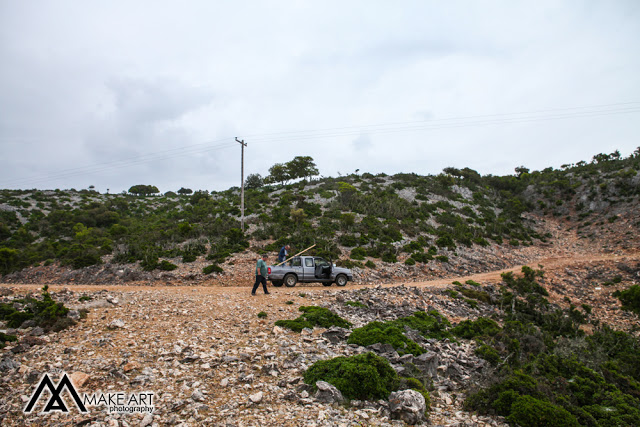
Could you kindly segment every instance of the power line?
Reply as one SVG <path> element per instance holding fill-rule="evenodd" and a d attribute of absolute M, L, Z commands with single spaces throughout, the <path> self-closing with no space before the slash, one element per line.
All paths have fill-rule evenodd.
<path fill-rule="evenodd" d="M 255 134 L 249 134 L 244 137 L 258 138 L 261 137 L 286 134 L 307 133 L 312 132 L 333 131 L 351 129 L 362 129 L 370 127 L 382 127 L 412 124 L 422 124 L 444 122 L 458 120 L 476 119 L 480 118 L 497 117 L 538 114 L 559 111 L 584 110 L 591 109 L 599 109 L 611 107 L 615 107 L 629 105 L 635 105 L 635 107 L 624 107 L 627 108 L 640 108 L 640 102 L 635 101 L 631 102 L 591 105 L 592 106 L 569 107 L 527 111 L 523 112 L 503 113 L 463 116 L 452 117 L 437 119 L 428 119 L 413 121 L 394 122 L 378 124 L 373 124 L 354 126 L 348 126 L 329 128 L 324 128 L 312 130 L 304 130 L 284 131 L 271 133 Z"/>
<path fill-rule="evenodd" d="M 131 166 L 142 163 L 169 159 L 194 154 L 198 154 L 217 150 L 227 148 L 234 146 L 233 144 L 227 143 L 210 147 L 198 149 L 186 149 L 183 147 L 156 153 L 139 156 L 130 159 L 114 161 L 100 164 L 95 164 L 90 166 L 66 169 L 55 173 L 27 179 L 18 180 L 11 182 L 5 183 L 5 186 L 14 186 L 31 185 L 37 183 L 94 173 Z M 199 146 L 205 144 L 196 144 L 193 146 Z M 161 153 L 166 153 L 163 155 L 158 155 Z M 168 152 L 176 152 L 171 154 Z"/>
<path fill-rule="evenodd" d="M 306 130 L 287 131 L 249 135 L 258 143 L 273 142 L 285 142 L 293 140 L 305 140 L 323 138 L 332 138 L 359 135 L 363 133 L 374 134 L 415 131 L 421 131 L 478 126 L 497 125 L 580 118 L 633 113 L 640 113 L 640 101 L 587 106 L 559 108 L 521 112 L 476 115 L 414 121 L 398 122 Z M 121 160 L 95 164 L 88 166 L 64 169 L 54 173 L 5 183 L 4 187 L 31 185 L 42 182 L 55 180 L 131 166 L 141 163 L 163 160 L 177 157 L 203 153 L 234 146 L 232 137 L 169 149 Z M 209 144 L 223 141 L 227 142 L 212 146 Z"/>

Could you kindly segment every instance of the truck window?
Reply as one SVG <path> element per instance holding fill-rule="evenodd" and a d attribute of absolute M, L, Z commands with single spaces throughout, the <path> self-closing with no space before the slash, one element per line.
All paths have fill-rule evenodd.
<path fill-rule="evenodd" d="M 322 258 L 315 258 L 316 265 L 319 266 L 328 266 L 329 264 L 329 262 Z"/>
<path fill-rule="evenodd" d="M 290 261 L 290 266 L 295 267 L 300 267 L 301 265 L 301 259 L 298 257 L 294 258 Z"/>
<path fill-rule="evenodd" d="M 305 266 L 308 267 L 312 267 L 314 266 L 313 259 L 311 258 L 305 258 Z"/>

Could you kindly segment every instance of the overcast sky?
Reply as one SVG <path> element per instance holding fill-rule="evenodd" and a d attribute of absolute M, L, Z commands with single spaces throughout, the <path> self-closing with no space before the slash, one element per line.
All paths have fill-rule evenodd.
<path fill-rule="evenodd" d="M 589 159 L 595 154 L 619 149 L 625 157 L 640 145 L 640 1 L 371 1 L 80 1 L 0 1 L 0 188 L 86 188 L 92 184 L 100 191 L 120 192 L 135 184 L 154 184 L 163 192 L 181 188 L 223 190 L 240 184 L 240 146 L 233 137 L 246 140 L 245 173 L 268 174 L 269 166 L 303 155 L 313 156 L 323 176 L 364 172 L 438 174 L 445 166 L 470 167 L 484 174 L 509 174 L 520 164 L 535 170 Z"/>

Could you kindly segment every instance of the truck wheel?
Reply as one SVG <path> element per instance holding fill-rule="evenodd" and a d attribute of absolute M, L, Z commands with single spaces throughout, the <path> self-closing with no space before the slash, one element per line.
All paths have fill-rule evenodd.
<path fill-rule="evenodd" d="M 280 287 L 284 284 L 283 283 L 282 281 L 275 281 L 271 283 L 273 284 L 272 285 L 276 287 Z"/>
<path fill-rule="evenodd" d="M 341 274 L 340 274 L 336 277 L 335 282 L 336 284 L 341 287 L 346 285 L 348 281 L 347 277 L 345 275 Z"/>
<path fill-rule="evenodd" d="M 293 274 L 287 274 L 284 278 L 284 284 L 288 287 L 293 287 L 296 285 L 297 281 L 297 279 L 295 275 Z"/>

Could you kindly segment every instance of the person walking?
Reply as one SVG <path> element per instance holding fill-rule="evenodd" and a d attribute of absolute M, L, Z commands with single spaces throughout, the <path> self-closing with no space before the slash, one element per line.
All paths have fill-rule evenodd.
<path fill-rule="evenodd" d="M 263 289 L 265 294 L 269 294 L 267 287 L 267 279 L 266 281 L 267 274 L 267 270 L 266 261 L 268 257 L 266 254 L 263 254 L 261 258 L 262 259 L 258 259 L 255 272 L 256 278 L 251 294 L 252 296 L 256 296 L 256 291 L 260 283 L 262 283 Z"/>
<path fill-rule="evenodd" d="M 278 262 L 282 262 L 286 260 L 288 253 L 288 252 L 290 249 L 290 245 L 286 244 L 286 245 L 282 247 L 279 253 L 278 258 Z"/>

